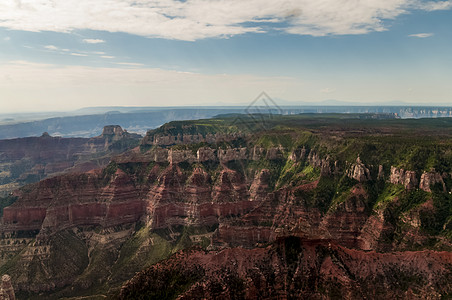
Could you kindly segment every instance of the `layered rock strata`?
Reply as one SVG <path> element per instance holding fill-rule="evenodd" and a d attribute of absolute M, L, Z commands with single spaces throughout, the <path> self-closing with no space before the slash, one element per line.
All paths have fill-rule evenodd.
<path fill-rule="evenodd" d="M 17 203 L 5 208 L 3 214 L 1 232 L 30 231 L 38 230 L 41 236 L 61 229 L 85 225 L 93 225 L 105 227 L 142 221 L 155 229 L 176 226 L 220 226 L 214 236 L 217 245 L 238 244 L 236 238 L 240 237 L 241 243 L 248 247 L 274 240 L 277 236 L 297 232 L 312 237 L 331 237 L 352 248 L 368 248 L 376 243 L 366 228 L 370 215 L 365 203 L 368 196 L 362 186 L 356 185 L 345 200 L 334 206 L 334 211 L 323 216 L 318 208 L 310 208 L 299 199 L 309 195 L 316 189 L 318 181 L 308 183 L 271 192 L 270 182 L 272 175 L 268 169 L 257 170 L 250 178 L 239 172 L 227 168 L 225 164 L 231 161 L 249 160 L 259 154 L 267 160 L 279 160 L 286 151 L 281 146 L 263 150 L 256 147 L 250 152 L 246 148 L 218 149 L 203 147 L 196 151 L 155 148 L 143 154 L 139 150 L 114 158 L 118 166 L 112 174 L 106 174 L 106 170 L 61 176 L 45 180 L 16 192 Z M 302 148 L 286 155 L 295 163 L 306 163 L 321 171 L 321 176 L 332 176 L 332 165 L 329 158 L 320 158 L 315 151 Z M 415 172 L 400 170 L 393 167 L 389 181 L 394 184 L 406 184 L 406 188 L 415 188 Z M 370 170 L 358 159 L 345 174 L 359 182 L 365 182 L 371 179 Z M 182 162 L 195 163 L 218 162 L 225 165 L 211 173 L 200 166 L 188 171 L 180 166 Z M 422 182 L 423 189 L 435 183 L 445 182 L 434 173 L 425 173 Z M 127 169 L 130 164 L 147 169 L 145 173 L 130 173 Z M 239 226 L 235 222 L 235 218 L 240 218 Z"/>
<path fill-rule="evenodd" d="M 227 141 L 232 141 L 245 136 L 244 134 L 238 133 L 233 133 L 229 134 L 223 133 L 219 133 L 195 134 L 178 134 L 174 135 L 164 134 L 154 134 L 152 131 L 147 133 L 147 134 L 142 141 L 142 145 L 159 146 L 183 145 L 186 144 L 205 143 L 212 144 Z"/>
<path fill-rule="evenodd" d="M 137 296 L 156 298 L 164 294 L 180 299 L 233 299 L 237 298 L 250 299 L 297 298 L 301 296 L 311 299 L 331 299 L 338 298 L 355 299 L 362 298 L 385 299 L 393 298 L 410 299 L 440 299 L 452 290 L 452 253 L 431 251 L 415 252 L 380 253 L 351 250 L 329 241 L 305 240 L 295 237 L 285 237 L 264 248 L 249 249 L 234 248 L 208 252 L 197 250 L 184 251 L 167 260 L 139 273 L 122 287 L 119 299 L 132 299 Z M 166 282 L 172 282 L 172 287 L 166 286 Z M 182 274 L 181 278 L 174 274 Z"/>

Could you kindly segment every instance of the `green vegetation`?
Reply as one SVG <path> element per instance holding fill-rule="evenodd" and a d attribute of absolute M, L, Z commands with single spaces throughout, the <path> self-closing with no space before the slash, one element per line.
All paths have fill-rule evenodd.
<path fill-rule="evenodd" d="M 111 161 L 102 171 L 102 181 L 105 186 L 110 180 L 115 173 L 117 171 L 118 167 L 117 163 L 113 161 Z"/>
<path fill-rule="evenodd" d="M 282 146 L 282 147 L 289 148 L 294 144 L 294 141 L 292 135 L 287 133 L 281 132 L 283 133 L 277 134 L 279 135 L 271 134 L 265 134 L 259 137 L 257 141 L 254 143 L 257 147 L 258 146 L 266 148 Z"/>
<path fill-rule="evenodd" d="M 317 186 L 314 191 L 313 197 L 310 200 L 310 204 L 312 207 L 316 207 L 320 209 L 320 211 L 325 212 L 328 210 L 335 194 L 336 190 L 335 184 L 333 179 L 326 177 L 321 177 Z"/>
<path fill-rule="evenodd" d="M 426 230 L 431 234 L 440 234 L 444 230 L 445 234 L 452 232 L 450 227 L 450 222 L 452 219 L 452 196 L 448 193 L 444 193 L 439 185 L 433 186 L 432 201 L 433 199 L 434 212 L 428 211 L 421 211 L 420 215 L 421 223 L 422 227 Z M 449 229 L 447 225 L 447 224 L 449 224 Z"/>
<path fill-rule="evenodd" d="M 414 191 L 409 191 L 403 192 L 400 196 L 398 200 L 395 208 L 393 211 L 394 215 L 398 216 L 401 214 L 410 210 L 416 206 L 423 203 L 427 201 L 429 196 L 428 193 L 420 190 L 412 190 Z"/>
<path fill-rule="evenodd" d="M 167 123 L 156 129 L 148 132 L 148 135 L 160 134 L 177 136 L 179 134 L 187 134 L 194 135 L 200 134 L 204 136 L 208 134 L 213 134 L 221 132 L 226 133 L 231 133 L 238 132 L 239 128 L 234 123 L 234 118 L 220 118 L 218 119 L 192 120 L 180 121 L 174 121 Z"/>
<path fill-rule="evenodd" d="M 387 184 L 383 190 L 379 193 L 378 197 L 374 206 L 374 209 L 384 206 L 384 205 L 392 202 L 396 199 L 395 198 L 402 194 L 405 190 L 405 187 L 402 185 L 397 185 Z"/>
<path fill-rule="evenodd" d="M 128 162 L 124 163 L 120 163 L 115 166 L 130 176 L 133 181 L 135 185 L 139 186 L 147 183 L 151 183 L 153 182 L 148 182 L 150 178 L 148 178 L 153 168 L 157 165 L 161 168 L 163 168 L 168 164 L 158 164 L 154 162 Z M 155 179 L 157 178 L 152 178 Z"/>
<path fill-rule="evenodd" d="M 210 239 L 206 238 L 207 234 L 214 231 L 217 227 L 189 227 L 179 226 L 168 229 L 150 231 L 148 226 L 143 226 L 130 238 L 122 245 L 117 260 L 111 270 L 113 275 L 110 284 L 119 283 L 131 278 L 135 272 L 150 266 L 157 262 L 167 258 L 172 254 L 180 250 L 188 248 L 197 245 L 203 247 L 210 245 Z M 200 236 L 199 242 L 191 240 L 191 236 Z"/>
<path fill-rule="evenodd" d="M 51 250 L 48 257 L 39 255 L 34 255 L 31 261 L 20 259 L 25 252 L 31 250 L 36 253 L 44 249 L 33 248 L 33 244 L 30 244 L 14 257 L 5 264 L 0 267 L 0 272 L 4 274 L 6 273 L 18 278 L 27 278 L 29 282 L 33 282 L 33 284 L 48 284 L 49 280 L 59 281 L 74 277 L 81 274 L 88 264 L 88 250 L 84 242 L 72 232 L 68 231 L 61 231 L 50 236 L 48 246 Z"/>
<path fill-rule="evenodd" d="M 137 270 L 139 270 L 168 257 L 171 253 L 171 243 L 166 239 L 155 233 L 150 232 L 148 227 L 146 226 L 135 233 L 132 238 L 128 239 L 120 249 L 119 256 L 115 265 L 113 266 L 112 271 L 115 276 L 115 281 L 121 282 L 130 278 L 130 274 Z M 147 241 L 151 241 L 151 245 L 147 247 L 145 246 Z"/>

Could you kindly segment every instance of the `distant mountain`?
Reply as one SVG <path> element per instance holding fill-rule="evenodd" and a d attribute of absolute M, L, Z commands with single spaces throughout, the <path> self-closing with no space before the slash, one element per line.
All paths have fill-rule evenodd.
<path fill-rule="evenodd" d="M 100 112 L 109 109 L 104 113 L 94 114 L 71 116 L 65 116 L 14 124 L 0 125 L 0 139 L 6 139 L 33 136 L 39 136 L 43 132 L 48 132 L 51 136 L 74 137 L 92 137 L 101 134 L 103 127 L 112 124 L 118 124 L 128 131 L 138 133 L 144 133 L 148 130 L 159 126 L 167 122 L 175 120 L 188 120 L 208 118 L 224 113 L 239 113 L 244 111 L 237 109 L 156 109 L 152 111 L 145 110 L 130 112 L 121 112 L 121 110 L 127 111 L 127 108 L 110 107 L 106 108 L 98 108 Z M 86 109 L 86 111 L 91 111 L 91 109 Z"/>
<path fill-rule="evenodd" d="M 51 136 L 74 137 L 92 137 L 100 134 L 103 127 L 112 124 L 118 124 L 128 131 L 143 134 L 149 129 L 153 129 L 167 122 L 178 120 L 190 120 L 210 118 L 218 115 L 231 114 L 257 114 L 276 114 L 289 115 L 311 113 L 351 113 L 390 114 L 402 118 L 423 118 L 452 117 L 452 107 L 426 106 L 406 106 L 400 105 L 372 106 L 355 104 L 333 100 L 329 100 L 313 105 L 306 103 L 293 103 L 270 99 L 264 101 L 258 100 L 245 106 L 236 106 L 182 107 L 173 108 L 165 107 L 98 107 L 86 108 L 71 112 L 40 114 L 10 115 L 4 114 L 0 116 L 0 139 L 6 139 L 41 135 L 42 132 L 48 132 Z"/>

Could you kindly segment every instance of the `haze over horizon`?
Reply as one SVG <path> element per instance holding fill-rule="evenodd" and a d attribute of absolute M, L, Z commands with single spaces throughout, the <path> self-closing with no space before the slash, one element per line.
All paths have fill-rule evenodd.
<path fill-rule="evenodd" d="M 0 101 L 2 113 L 28 111 L 66 111 L 95 106 L 150 106 L 243 105 L 252 101 L 260 92 L 265 91 L 273 98 L 289 103 L 321 103 L 326 100 L 373 105 L 402 102 L 408 105 L 452 105 L 452 1 L 387 0 L 345 1 L 328 0 L 323 2 L 286 0 L 212 1 L 208 0 L 164 1 L 99 0 L 94 3 L 87 0 L 57 0 L 23 1 L 6 0 L 0 3 Z"/>

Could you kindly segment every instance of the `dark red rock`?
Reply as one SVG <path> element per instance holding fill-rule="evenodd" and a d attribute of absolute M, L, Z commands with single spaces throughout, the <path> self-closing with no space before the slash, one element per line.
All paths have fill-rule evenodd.
<path fill-rule="evenodd" d="M 415 293 L 418 298 L 439 299 L 449 293 L 452 288 L 452 253 L 429 251 L 384 253 L 368 252 L 349 249 L 327 240 L 306 240 L 295 237 L 286 237 L 277 240 L 269 247 L 251 249 L 235 248 L 218 251 L 188 250 L 179 252 L 168 260 L 157 264 L 139 273 L 122 287 L 119 299 L 130 299 L 134 297 L 156 297 L 160 292 L 173 294 L 180 299 L 232 299 L 236 298 L 253 299 L 273 299 L 302 298 L 317 299 L 343 297 L 350 299 L 366 297 L 376 299 L 404 298 Z M 179 278 L 170 274 L 184 274 L 184 288 L 176 289 Z M 176 286 L 168 287 L 168 281 Z"/>

